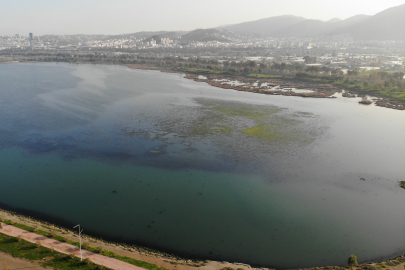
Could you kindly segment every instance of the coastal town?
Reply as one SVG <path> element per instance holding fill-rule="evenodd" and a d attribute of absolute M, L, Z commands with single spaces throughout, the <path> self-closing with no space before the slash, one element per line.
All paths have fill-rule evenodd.
<path fill-rule="evenodd" d="M 345 72 L 350 69 L 362 71 L 370 70 L 405 71 L 405 41 L 356 41 L 347 37 L 328 39 L 302 38 L 271 38 L 260 36 L 243 36 L 226 31 L 227 36 L 215 34 L 208 37 L 206 41 L 202 41 L 201 33 L 190 40 L 184 32 L 153 33 L 143 32 L 120 36 L 92 35 L 65 35 L 25 36 L 17 34 L 13 36 L 0 36 L 0 62 L 19 61 L 29 56 L 42 55 L 67 55 L 74 58 L 86 56 L 93 58 L 121 58 L 154 57 L 158 58 L 175 57 L 186 59 L 206 59 L 217 60 L 220 66 L 227 61 L 244 62 L 249 60 L 259 62 L 273 62 L 300 63 L 313 66 L 327 66 L 333 68 L 340 68 Z"/>

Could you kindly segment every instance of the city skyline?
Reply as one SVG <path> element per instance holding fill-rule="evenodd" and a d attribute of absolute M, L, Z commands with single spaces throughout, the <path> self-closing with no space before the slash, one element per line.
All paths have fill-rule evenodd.
<path fill-rule="evenodd" d="M 389 0 L 382 2 L 374 3 L 362 0 L 354 2 L 346 0 L 338 1 L 332 0 L 327 2 L 318 0 L 288 0 L 281 3 L 274 1 L 264 1 L 255 0 L 238 2 L 226 0 L 218 1 L 208 0 L 199 5 L 194 1 L 177 0 L 171 1 L 154 0 L 147 3 L 138 1 L 120 0 L 114 2 L 89 0 L 83 1 L 51 1 L 47 0 L 29 1 L 25 0 L 9 1 L 2 1 L 0 16 L 0 35 L 13 35 L 18 34 L 25 36 L 30 32 L 34 32 L 36 36 L 51 34 L 59 35 L 82 34 L 117 34 L 132 33 L 142 31 L 158 31 L 162 30 L 171 31 L 188 31 L 200 28 L 210 28 L 228 24 L 233 24 L 281 15 L 292 15 L 306 18 L 326 21 L 333 18 L 345 19 L 352 16 L 360 14 L 373 15 L 386 9 L 403 4 L 405 1 Z"/>

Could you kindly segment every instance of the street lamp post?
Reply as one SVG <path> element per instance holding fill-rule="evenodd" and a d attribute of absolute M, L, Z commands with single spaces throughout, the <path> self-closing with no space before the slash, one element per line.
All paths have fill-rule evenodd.
<path fill-rule="evenodd" d="M 79 227 L 78 230 L 79 228 L 79 238 L 80 246 L 79 244 L 81 258 L 82 261 L 82 257 L 81 242 L 81 233 L 84 231 L 80 229 L 80 225 L 80 224 L 77 225 L 72 228 L 74 228 Z"/>

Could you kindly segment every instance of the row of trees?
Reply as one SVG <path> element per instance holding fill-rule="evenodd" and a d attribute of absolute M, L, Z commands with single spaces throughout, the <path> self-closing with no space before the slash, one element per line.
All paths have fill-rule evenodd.
<path fill-rule="evenodd" d="M 221 63 L 215 59 L 169 57 L 137 56 L 133 54 L 125 54 L 89 53 L 85 54 L 65 53 L 41 53 L 30 52 L 17 54 L 18 60 L 27 61 L 46 61 L 81 62 L 103 63 L 126 64 L 145 64 L 173 68 L 182 67 L 182 70 L 188 71 L 192 71 L 196 69 L 204 69 L 208 72 L 220 72 L 225 74 L 238 75 L 261 74 L 275 75 L 280 75 L 302 79 L 321 81 L 332 83 L 339 83 L 354 87 L 371 90 L 387 90 L 390 95 L 393 92 L 405 92 L 404 72 L 394 72 L 374 71 L 366 74 L 355 70 L 348 70 L 346 75 L 339 69 L 326 66 L 307 66 L 303 63 L 266 62 L 246 61 L 224 61 Z M 310 62 L 317 59 L 307 58 L 305 62 Z"/>

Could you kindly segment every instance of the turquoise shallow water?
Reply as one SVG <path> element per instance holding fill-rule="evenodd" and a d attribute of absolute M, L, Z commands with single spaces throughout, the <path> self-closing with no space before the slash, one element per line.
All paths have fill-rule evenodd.
<path fill-rule="evenodd" d="M 359 106 L 354 99 L 321 100 L 257 95 L 215 88 L 185 79 L 181 75 L 128 69 L 124 67 L 56 64 L 13 64 L 0 66 L 0 162 L 1 166 L 0 189 L 0 202 L 3 206 L 24 211 L 71 227 L 80 222 L 86 232 L 109 239 L 145 245 L 180 254 L 198 257 L 286 268 L 345 264 L 348 256 L 353 253 L 362 261 L 392 256 L 405 251 L 405 191 L 397 187 L 404 174 L 405 129 L 403 112 L 374 107 Z M 257 137 L 241 132 L 259 125 L 264 126 L 271 136 Z"/>

